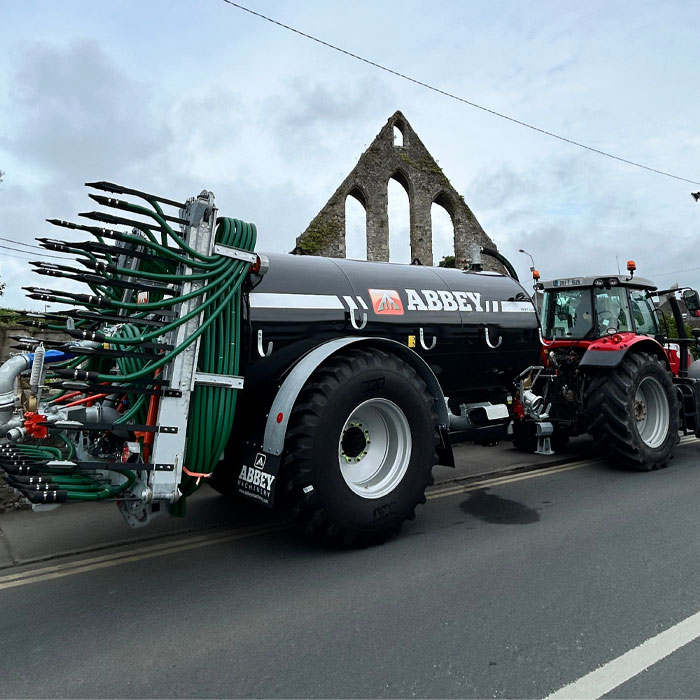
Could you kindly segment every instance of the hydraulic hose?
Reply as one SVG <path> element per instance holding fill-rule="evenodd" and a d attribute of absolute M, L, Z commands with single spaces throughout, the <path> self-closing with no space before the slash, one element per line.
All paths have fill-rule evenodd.
<path fill-rule="evenodd" d="M 157 401 L 152 394 L 168 364 L 199 339 L 198 372 L 237 377 L 240 371 L 242 287 L 251 263 L 234 258 L 200 253 L 172 228 L 157 201 L 147 200 L 151 208 L 94 196 L 95 200 L 151 219 L 155 223 L 134 222 L 134 233 L 55 221 L 51 223 L 93 233 L 102 248 L 86 243 L 64 245 L 51 240 L 52 249 L 71 253 L 88 271 L 92 296 L 56 291 L 53 301 L 86 307 L 88 320 L 75 321 L 76 336 L 91 339 L 92 353 L 75 348 L 76 357 L 50 366 L 48 381 L 83 381 L 95 388 L 74 405 L 106 400 L 101 384 L 119 385 L 122 392 L 111 399 L 122 413 L 115 422 L 128 431 L 130 425 L 150 425 L 157 413 Z M 181 496 L 173 514 L 184 514 L 185 500 L 199 485 L 201 476 L 211 474 L 222 455 L 232 429 L 236 407 L 236 390 L 225 387 L 196 386 L 190 399 L 184 473 L 180 486 Z M 117 486 L 95 476 L 75 470 L 55 471 L 47 464 L 52 460 L 72 460 L 77 452 L 72 433 L 56 432 L 64 447 L 21 444 L 12 449 L 31 463 L 39 476 L 48 478 L 70 500 L 100 500 L 117 497 L 135 483 L 138 464 L 123 465 L 117 462 L 109 470 L 122 476 Z M 256 241 L 256 226 L 236 219 L 219 218 L 215 234 L 216 242 L 237 249 L 253 252 Z M 195 331 L 175 346 L 165 344 L 162 339 L 173 336 L 179 327 L 195 318 L 202 318 Z M 150 449 L 150 441 L 137 431 L 136 437 L 147 456 Z M 180 284 L 196 282 L 194 289 L 182 294 Z M 192 305 L 188 313 L 178 313 L 183 303 Z M 138 289 L 147 289 L 148 299 L 139 298 Z M 65 396 L 71 389 L 63 389 L 53 401 Z M 123 323 L 114 323 L 115 314 L 124 317 Z M 60 324 L 48 324 L 51 328 L 61 329 Z M 100 316 L 111 318 L 100 323 Z M 95 275 L 103 279 L 98 285 Z"/>

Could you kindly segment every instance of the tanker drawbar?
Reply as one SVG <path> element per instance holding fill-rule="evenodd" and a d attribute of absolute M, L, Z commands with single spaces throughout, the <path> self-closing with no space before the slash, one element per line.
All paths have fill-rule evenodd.
<path fill-rule="evenodd" d="M 0 367 L 0 465 L 8 482 L 41 511 L 70 501 L 115 501 L 130 526 L 144 525 L 159 512 L 184 515 L 186 498 L 202 483 L 285 510 L 304 531 L 326 542 L 344 546 L 369 544 L 389 537 L 424 499 L 434 463 L 452 464 L 451 442 L 456 439 L 492 442 L 504 437 L 510 420 L 512 382 L 538 359 L 540 344 L 537 316 L 529 296 L 514 279 L 490 273 L 279 254 L 255 254 L 256 226 L 232 218 L 218 218 L 211 192 L 179 202 L 106 182 L 88 183 L 88 187 L 111 195 L 90 194 L 102 209 L 80 214 L 95 224 L 49 220 L 55 226 L 91 236 L 88 240 L 38 239 L 45 249 L 66 254 L 66 264 L 32 262 L 37 274 L 64 279 L 63 290 L 26 287 L 30 298 L 61 306 L 61 311 L 28 314 L 22 323 L 39 336 L 46 330 L 63 332 L 65 341 L 16 336 L 15 354 Z"/>

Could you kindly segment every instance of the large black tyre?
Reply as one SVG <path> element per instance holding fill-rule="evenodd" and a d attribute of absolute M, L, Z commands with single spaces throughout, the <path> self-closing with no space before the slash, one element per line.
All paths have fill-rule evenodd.
<path fill-rule="evenodd" d="M 361 547 L 381 542 L 398 532 L 404 520 L 413 518 L 416 505 L 425 502 L 425 488 L 433 482 L 431 471 L 437 461 L 436 446 L 439 441 L 434 403 L 423 382 L 412 368 L 394 356 L 382 351 L 356 349 L 333 357 L 314 372 L 300 394 L 290 417 L 281 476 L 285 502 L 291 518 L 304 532 L 329 545 L 344 547 Z"/>
<path fill-rule="evenodd" d="M 232 466 L 229 463 L 225 464 L 218 464 L 211 476 L 206 483 L 213 489 L 220 494 L 231 500 L 242 500 L 249 501 L 244 496 L 240 496 L 237 489 L 238 475 L 238 470 L 226 468 Z"/>
<path fill-rule="evenodd" d="M 679 405 L 671 374 L 655 356 L 642 352 L 632 352 L 613 370 L 592 375 L 587 394 L 587 411 L 589 423 L 589 432 L 608 461 L 643 470 L 657 469 L 666 465 L 678 440 L 679 420 Z"/>

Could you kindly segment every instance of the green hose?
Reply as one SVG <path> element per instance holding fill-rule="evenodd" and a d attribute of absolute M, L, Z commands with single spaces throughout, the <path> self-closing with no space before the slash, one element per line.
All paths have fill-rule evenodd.
<path fill-rule="evenodd" d="M 148 200 L 153 209 L 129 204 L 127 210 L 151 218 L 160 230 L 160 240 L 146 223 L 136 226 L 143 235 L 117 233 L 123 243 L 136 245 L 151 255 L 137 258 L 134 269 L 119 266 L 113 256 L 107 256 L 107 263 L 102 263 L 91 253 L 75 248 L 70 251 L 104 278 L 104 284 L 90 287 L 101 302 L 79 304 L 92 311 L 124 314 L 124 322 L 106 332 L 92 322 L 80 327 L 99 331 L 101 340 L 109 348 L 128 351 L 128 356 L 117 357 L 115 368 L 104 359 L 84 354 L 61 364 L 62 368 L 90 372 L 93 380 L 122 386 L 127 408 L 116 422 L 125 426 L 146 423 L 151 397 L 130 389 L 137 380 L 156 388 L 156 377 L 174 358 L 200 339 L 197 371 L 235 377 L 240 371 L 242 288 L 250 263 L 218 255 L 205 255 L 195 250 L 169 226 L 158 203 Z M 212 473 L 225 449 L 235 418 L 237 390 L 221 387 L 197 386 L 191 395 L 184 465 L 188 471 L 200 476 L 183 475 L 180 486 L 181 497 L 173 511 L 177 515 L 184 515 L 186 498 L 197 489 L 201 477 Z M 77 471 L 54 475 L 53 483 L 68 491 L 68 500 L 99 500 L 116 496 L 134 483 L 138 464 L 129 464 L 130 470 L 112 469 L 126 478 L 116 487 Z M 216 242 L 224 245 L 252 252 L 256 242 L 256 226 L 235 219 L 221 218 L 217 221 Z M 196 281 L 201 285 L 187 293 L 166 295 L 164 291 L 150 291 L 150 298 L 144 303 L 135 297 L 137 292 L 109 284 L 121 278 L 177 284 Z M 22 445 L 20 450 L 29 458 L 39 460 L 72 459 L 76 452 L 72 434 L 59 433 L 67 456 L 60 448 Z M 202 319 L 194 331 L 173 349 L 142 348 L 144 343 L 156 341 L 194 319 Z M 159 314 L 188 301 L 193 303 L 193 309 L 173 321 L 165 314 L 166 325 L 156 328 L 139 321 L 146 316 Z M 104 241 L 91 227 L 74 226 L 89 231 Z M 62 302 L 76 304 L 75 300 L 66 297 Z"/>

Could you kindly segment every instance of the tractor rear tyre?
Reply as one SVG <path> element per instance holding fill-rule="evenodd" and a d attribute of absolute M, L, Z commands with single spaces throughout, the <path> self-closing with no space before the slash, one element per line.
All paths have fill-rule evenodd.
<path fill-rule="evenodd" d="M 629 353 L 616 368 L 609 372 L 601 372 L 593 376 L 587 392 L 587 410 L 589 418 L 589 432 L 608 461 L 647 471 L 665 466 L 678 440 L 679 420 L 679 405 L 671 374 L 655 356 L 644 352 Z"/>
<path fill-rule="evenodd" d="M 361 547 L 381 542 L 398 532 L 404 520 L 413 518 L 416 505 L 425 502 L 425 488 L 433 482 L 431 471 L 437 460 L 436 448 L 439 438 L 434 402 L 424 383 L 412 368 L 394 356 L 382 351 L 355 350 L 334 356 L 316 370 L 301 392 L 290 417 L 281 476 L 285 502 L 292 521 L 306 533 L 332 546 Z"/>

